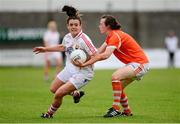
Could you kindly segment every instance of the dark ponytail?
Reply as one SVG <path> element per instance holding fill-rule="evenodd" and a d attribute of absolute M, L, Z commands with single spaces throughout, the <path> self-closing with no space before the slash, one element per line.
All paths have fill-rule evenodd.
<path fill-rule="evenodd" d="M 121 28 L 121 26 L 119 22 L 115 19 L 116 18 L 110 15 L 104 15 L 101 17 L 101 19 L 105 19 L 105 25 L 107 26 L 111 26 L 109 27 L 113 30 L 117 30 Z"/>
<path fill-rule="evenodd" d="M 80 20 L 79 21 L 81 25 L 81 18 L 79 14 L 79 11 L 76 9 L 74 7 L 65 5 L 62 9 L 63 12 L 67 12 L 65 13 L 69 16 L 67 20 L 67 25 L 69 22 L 69 20 L 74 19 Z"/>

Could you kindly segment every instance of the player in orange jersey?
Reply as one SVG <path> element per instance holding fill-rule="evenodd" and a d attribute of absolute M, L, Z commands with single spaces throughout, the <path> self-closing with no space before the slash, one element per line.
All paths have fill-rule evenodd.
<path fill-rule="evenodd" d="M 125 64 L 125 66 L 118 69 L 112 74 L 112 82 L 113 98 L 113 102 L 112 106 L 104 116 L 105 117 L 126 116 L 131 116 L 132 114 L 131 110 L 128 104 L 128 100 L 126 95 L 124 91 L 125 87 L 135 80 L 140 80 L 145 73 L 149 70 L 148 64 L 149 62 L 147 57 L 140 46 L 137 43 L 131 36 L 121 30 L 120 31 L 121 26 L 113 16 L 109 15 L 105 15 L 101 17 L 99 27 L 101 33 L 106 35 L 107 36 L 105 41 L 98 50 L 98 54 L 97 54 L 88 61 L 82 64 L 77 62 L 76 65 L 82 67 L 90 65 L 98 61 L 104 60 L 110 57 L 113 53 L 119 60 Z M 120 113 L 120 103 L 123 109 Z"/>

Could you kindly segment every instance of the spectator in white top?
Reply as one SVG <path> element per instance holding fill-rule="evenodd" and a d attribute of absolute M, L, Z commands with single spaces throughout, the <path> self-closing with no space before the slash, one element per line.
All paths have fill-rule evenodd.
<path fill-rule="evenodd" d="M 50 21 L 48 24 L 47 28 L 49 29 L 45 32 L 43 39 L 44 42 L 44 46 L 47 47 L 55 46 L 59 44 L 60 36 L 59 32 L 57 30 L 57 25 L 55 21 Z M 56 66 L 56 74 L 55 76 L 60 72 L 63 61 L 62 60 L 62 56 L 61 52 L 46 52 L 45 55 L 45 60 L 44 75 L 44 79 L 47 80 L 49 79 L 49 70 L 51 63 L 51 61 L 52 63 L 54 59 L 55 60 Z"/>
<path fill-rule="evenodd" d="M 171 30 L 167 33 L 169 34 L 165 37 L 165 45 L 167 50 L 169 54 L 168 66 L 170 67 L 174 67 L 174 62 L 175 64 L 174 60 L 175 56 L 175 52 L 177 51 L 178 47 L 178 38 L 173 30 Z"/>

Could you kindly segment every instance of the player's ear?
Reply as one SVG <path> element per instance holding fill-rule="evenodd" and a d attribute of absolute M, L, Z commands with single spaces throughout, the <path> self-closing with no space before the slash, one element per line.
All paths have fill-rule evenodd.
<path fill-rule="evenodd" d="M 111 26 L 109 25 L 108 25 L 105 27 L 109 30 L 111 30 Z"/>

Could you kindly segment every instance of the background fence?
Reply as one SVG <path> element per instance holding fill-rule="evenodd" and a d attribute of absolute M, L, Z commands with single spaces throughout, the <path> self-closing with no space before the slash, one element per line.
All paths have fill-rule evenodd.
<path fill-rule="evenodd" d="M 31 49 L 19 49 L 17 50 L 8 49 L 4 50 L 0 50 L 0 66 L 43 66 L 44 64 L 44 54 L 34 54 Z M 168 67 L 168 53 L 163 49 L 145 49 L 145 53 L 147 54 L 150 61 L 150 68 L 164 68 Z M 112 55 L 109 59 L 99 62 L 95 63 L 95 69 L 115 69 L 122 66 L 123 65 L 120 61 L 116 59 L 116 57 Z M 177 52 L 175 58 L 175 67 L 180 67 L 180 62 L 179 64 L 180 58 L 180 50 L 178 51 Z"/>

